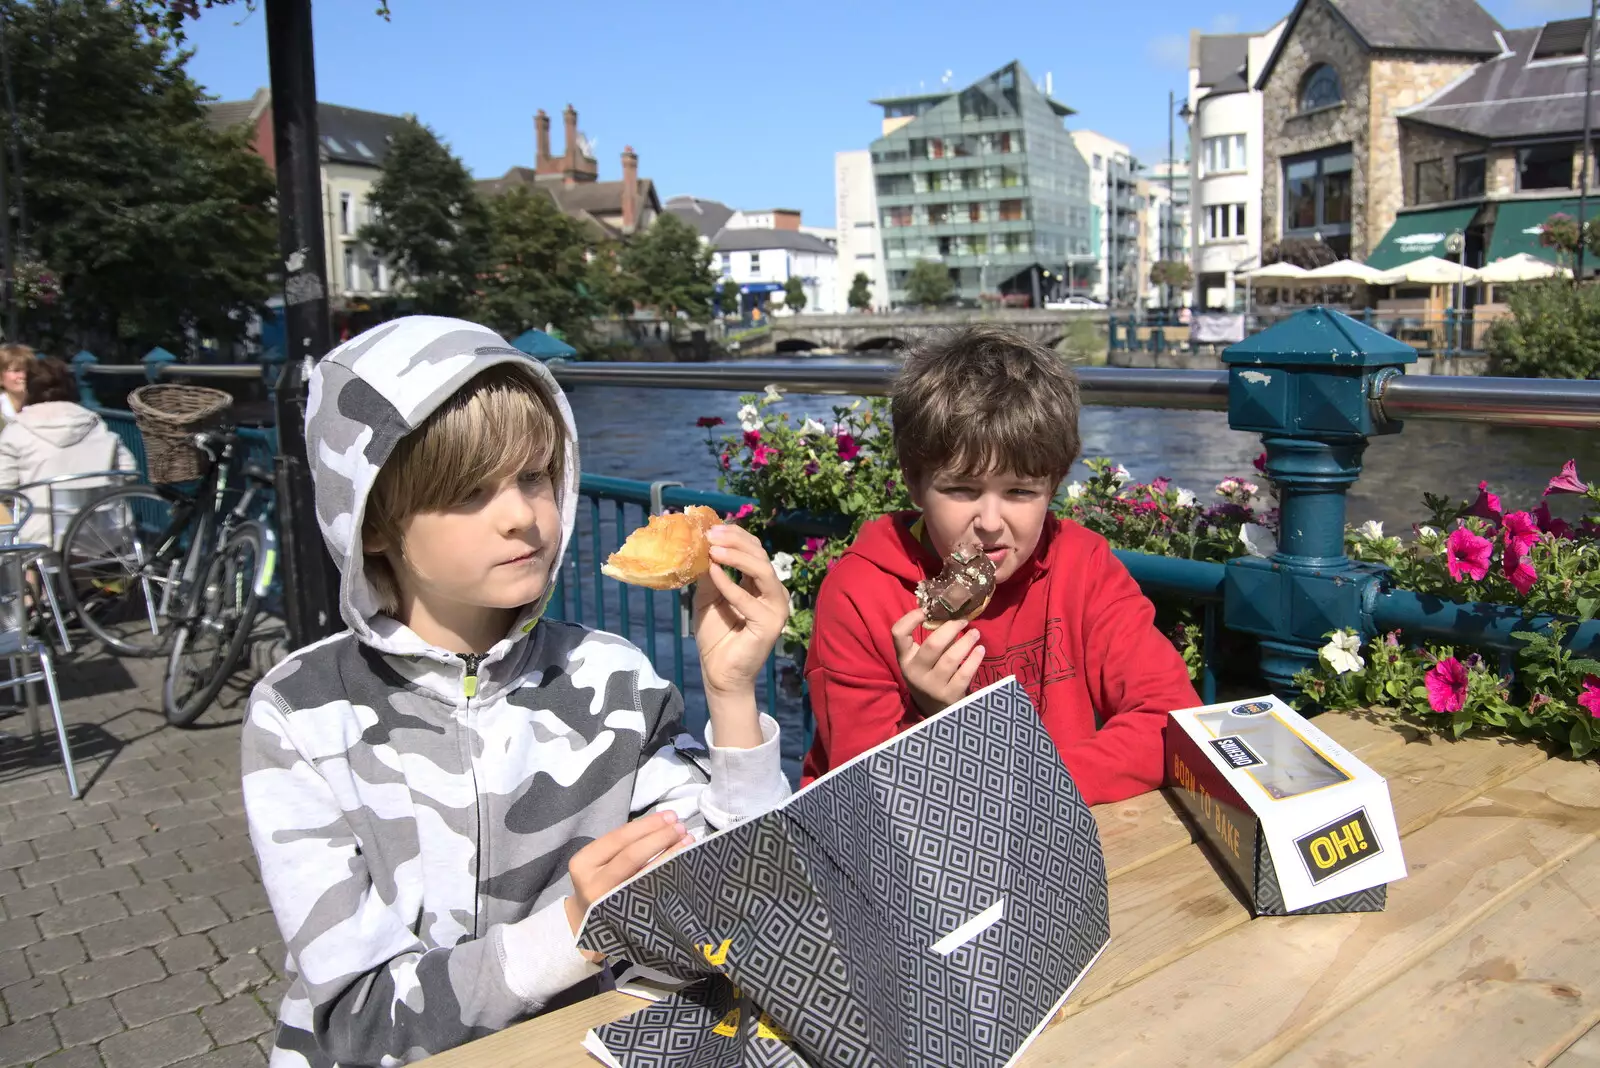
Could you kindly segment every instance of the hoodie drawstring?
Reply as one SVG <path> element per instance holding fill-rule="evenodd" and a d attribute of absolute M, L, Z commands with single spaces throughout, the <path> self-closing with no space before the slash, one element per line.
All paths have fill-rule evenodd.
<path fill-rule="evenodd" d="M 471 698 L 475 696 L 477 688 L 477 674 L 480 664 L 486 659 L 488 654 L 463 654 L 463 659 L 466 667 L 466 671 L 463 682 L 463 689 L 466 697 Z"/>

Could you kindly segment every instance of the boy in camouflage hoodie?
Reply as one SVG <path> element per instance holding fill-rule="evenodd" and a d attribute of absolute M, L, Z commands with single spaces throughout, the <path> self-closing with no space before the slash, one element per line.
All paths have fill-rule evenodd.
<path fill-rule="evenodd" d="M 713 558 L 745 576 L 738 584 L 716 566 L 696 592 L 695 630 L 710 714 L 706 750 L 681 732 L 682 699 L 632 644 L 612 635 L 541 618 L 575 521 L 579 468 L 576 433 L 567 402 L 549 372 L 485 328 L 457 320 L 415 316 L 381 325 L 343 344 L 316 366 L 305 430 L 321 529 L 342 574 L 338 599 L 348 630 L 293 653 L 260 682 L 251 697 L 242 745 L 244 800 L 260 872 L 286 946 L 290 985 L 280 1008 L 272 1068 L 400 1064 L 420 1059 L 601 988 L 601 964 L 575 949 L 575 933 L 589 904 L 669 849 L 770 808 L 790 792 L 779 763 L 777 724 L 756 710 L 754 683 L 784 624 L 788 599 L 757 539 L 736 527 L 712 530 Z"/>

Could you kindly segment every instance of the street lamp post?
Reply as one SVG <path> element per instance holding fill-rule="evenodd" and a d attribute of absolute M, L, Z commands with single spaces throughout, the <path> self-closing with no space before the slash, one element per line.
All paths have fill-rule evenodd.
<path fill-rule="evenodd" d="M 1578 236 L 1578 247 L 1576 253 L 1574 279 L 1581 281 L 1585 268 L 1585 221 L 1587 202 L 1588 182 L 1592 157 L 1592 102 L 1594 71 L 1594 30 L 1596 21 L 1600 14 L 1600 0 L 1592 0 L 1588 26 L 1585 35 L 1585 81 L 1583 145 L 1581 150 L 1580 193 L 1577 218 Z"/>
<path fill-rule="evenodd" d="M 1463 326 L 1463 312 L 1465 281 L 1464 255 L 1466 242 L 1464 232 L 1458 229 L 1451 232 L 1446 239 L 1446 250 L 1458 260 L 1458 283 L 1453 288 L 1453 319 L 1454 349 L 1458 357 L 1462 348 L 1461 338 Z"/>

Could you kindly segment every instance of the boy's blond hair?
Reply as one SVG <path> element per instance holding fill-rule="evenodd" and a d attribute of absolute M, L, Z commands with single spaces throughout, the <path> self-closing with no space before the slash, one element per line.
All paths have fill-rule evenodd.
<path fill-rule="evenodd" d="M 892 424 L 899 464 L 908 486 L 919 487 L 940 471 L 971 478 L 998 472 L 1026 478 L 1050 478 L 1053 489 L 1067 474 L 1081 450 L 1078 423 L 1080 404 L 1077 377 L 1063 356 L 1012 331 L 993 326 L 975 324 L 915 347 L 908 353 L 892 388 Z"/>
<path fill-rule="evenodd" d="M 412 432 L 401 439 L 379 473 L 368 498 L 362 529 L 363 544 L 381 543 L 388 552 L 403 554 L 402 527 L 413 515 L 460 506 L 477 488 L 519 469 L 544 468 L 559 498 L 562 493 L 567 439 L 565 424 L 551 395 L 532 370 L 502 363 L 473 378 Z M 399 586 L 387 553 L 366 550 L 366 574 L 378 597 L 380 610 L 392 616 L 399 608 Z"/>
<path fill-rule="evenodd" d="M 0 344 L 0 372 L 15 370 L 26 370 L 35 357 L 35 350 L 28 345 L 17 343 Z"/>

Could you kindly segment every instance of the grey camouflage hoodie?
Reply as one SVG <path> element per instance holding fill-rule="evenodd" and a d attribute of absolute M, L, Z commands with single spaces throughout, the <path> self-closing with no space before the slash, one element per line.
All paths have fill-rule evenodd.
<path fill-rule="evenodd" d="M 568 432 L 564 485 L 560 487 L 563 551 L 573 532 L 579 471 L 576 434 L 567 402 L 549 372 L 483 327 L 452 319 L 413 317 L 381 325 L 343 344 L 319 364 L 311 380 L 306 433 L 321 530 L 341 571 L 340 610 L 350 629 L 291 654 L 259 683 L 251 696 L 242 744 L 244 805 L 262 879 L 286 946 L 289 987 L 281 1007 L 272 1068 L 402 1064 L 460 1044 L 600 987 L 599 970 L 577 953 L 564 908 L 569 857 L 597 836 L 653 809 L 673 808 L 697 834 L 763 812 L 787 795 L 774 721 L 762 716 L 763 744 L 751 750 L 703 749 L 681 731 L 682 697 L 634 646 L 619 637 L 541 618 L 549 591 L 474 668 L 462 656 L 431 646 L 394 619 L 380 614 L 364 569 L 359 535 L 367 493 L 396 443 L 481 370 L 510 361 L 530 366 L 556 400 Z"/>

